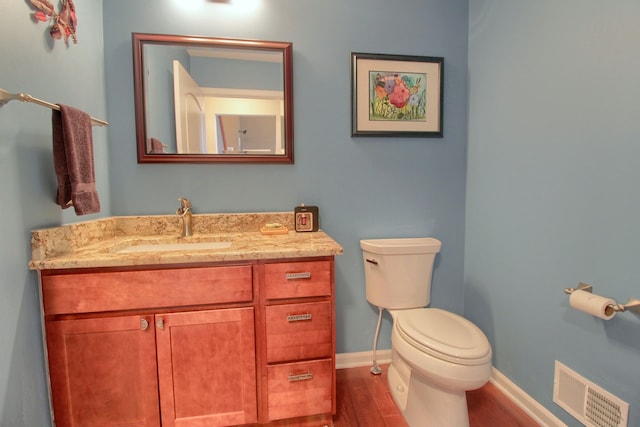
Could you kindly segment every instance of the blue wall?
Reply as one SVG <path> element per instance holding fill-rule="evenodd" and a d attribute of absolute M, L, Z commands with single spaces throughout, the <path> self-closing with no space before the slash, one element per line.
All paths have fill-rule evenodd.
<path fill-rule="evenodd" d="M 371 350 L 378 311 L 366 302 L 359 239 L 389 236 L 437 236 L 444 244 L 434 280 L 432 304 L 462 313 L 463 296 L 463 257 L 467 87 L 467 0 L 445 1 L 404 0 L 400 5 L 391 2 L 366 0 L 317 2 L 294 0 L 261 3 L 258 10 L 242 13 L 232 5 L 193 1 L 189 10 L 183 1 L 142 0 L 134 2 L 104 1 L 104 34 L 107 96 L 113 213 L 117 215 L 173 213 L 179 196 L 190 197 L 196 212 L 289 211 L 301 203 L 319 205 L 321 226 L 345 248 L 345 254 L 336 258 L 337 310 L 337 348 L 339 353 Z M 293 42 L 295 165 L 161 165 L 136 163 L 131 47 L 131 32 L 182 34 L 289 41 Z M 440 56 L 445 57 L 444 139 L 379 138 L 350 138 L 350 55 L 351 51 Z M 389 324 L 387 319 L 380 347 L 390 349 Z"/>
<path fill-rule="evenodd" d="M 640 426 L 640 318 L 632 313 L 624 313 L 607 322 L 569 308 L 563 289 L 583 281 L 593 285 L 595 292 L 625 302 L 630 297 L 640 298 L 640 230 L 639 163 L 640 155 L 640 86 L 637 79 L 640 74 L 640 4 L 635 1 L 558 1 L 516 2 L 505 0 L 470 0 L 469 51 L 470 82 L 465 271 L 465 313 L 487 333 L 495 350 L 494 366 L 544 406 L 552 410 L 570 425 L 580 425 L 552 402 L 554 359 L 559 361 L 631 404 L 630 426 Z"/>
<path fill-rule="evenodd" d="M 30 229 L 107 216 L 110 210 L 107 134 L 106 128 L 94 128 L 94 142 L 98 189 L 103 213 L 76 218 L 72 208 L 62 211 L 54 202 L 57 182 L 53 169 L 51 142 L 51 111 L 38 105 L 13 101 L 0 108 L 0 199 L 3 203 L 0 225 L 0 366 L 0 425 L 4 427 L 28 427 L 49 425 L 49 410 L 44 370 L 37 279 L 37 275 L 26 268 L 30 257 Z M 24 92 L 47 101 L 75 106 L 98 118 L 106 118 L 101 0 L 78 3 L 79 44 L 66 47 L 62 41 L 52 42 L 45 24 L 32 22 L 30 15 L 32 10 L 27 2 L 3 2 L 0 30 L 0 87 L 10 92 Z"/>
<path fill-rule="evenodd" d="M 440 238 L 444 244 L 434 276 L 432 305 L 464 313 L 488 334 L 495 352 L 494 363 L 501 372 L 572 427 L 579 424 L 551 402 L 553 361 L 557 359 L 632 404 L 630 425 L 639 425 L 640 373 L 636 368 L 640 349 L 640 322 L 637 315 L 624 313 L 607 323 L 570 309 L 562 289 L 584 281 L 594 284 L 596 292 L 621 300 L 638 295 L 640 229 L 636 223 L 640 209 L 636 183 L 640 181 L 638 135 L 639 5 L 630 0 L 605 5 L 598 1 L 524 4 L 498 0 L 388 2 L 360 0 L 317 3 L 290 0 L 261 4 L 251 15 L 224 4 L 194 3 L 189 11 L 185 1 L 97 1 L 78 4 L 80 44 L 68 47 L 48 39 L 44 24 L 31 22 L 27 2 L 8 3 L 3 10 L 0 86 L 12 92 L 24 91 L 50 101 L 70 104 L 110 121 L 110 129 L 94 128 L 97 174 L 103 210 L 98 216 L 76 217 L 71 210 L 61 211 L 53 202 L 55 183 L 51 156 L 50 111 L 35 105 L 13 102 L 0 109 L 0 197 L 5 201 L 0 228 L 3 238 L 0 242 L 0 426 L 46 426 L 49 422 L 42 351 L 36 274 L 27 270 L 30 230 L 104 216 L 174 212 L 178 195 L 192 198 L 196 212 L 289 210 L 300 202 L 321 206 L 321 226 L 346 248 L 336 263 L 338 352 L 365 351 L 371 347 L 376 311 L 364 301 L 363 277 L 358 240 L 370 237 L 428 235 Z M 137 165 L 135 158 L 130 32 L 134 31 L 285 40 L 294 42 L 295 165 Z M 350 137 L 350 51 L 445 56 L 445 138 L 437 140 Z M 389 321 L 385 322 L 380 348 L 389 348 Z"/>
<path fill-rule="evenodd" d="M 94 128 L 97 178 L 103 213 L 79 218 L 70 210 L 61 211 L 53 202 L 55 187 L 51 149 L 50 110 L 35 105 L 12 102 L 0 110 L 0 197 L 5 201 L 0 228 L 0 293 L 0 425 L 15 427 L 46 426 L 49 418 L 42 349 L 36 274 L 27 270 L 30 230 L 111 215 L 173 213 L 180 195 L 191 198 L 197 213 L 288 210 L 302 202 L 321 206 L 321 226 L 346 248 L 336 265 L 338 344 L 339 353 L 370 350 L 378 311 L 366 303 L 359 239 L 372 237 L 430 235 L 445 242 L 434 280 L 432 304 L 462 313 L 467 86 L 467 0 L 406 0 L 399 4 L 379 0 L 327 1 L 322 3 L 294 0 L 261 3 L 252 13 L 239 11 L 231 5 L 179 0 L 97 1 L 77 3 L 79 44 L 66 47 L 60 42 L 51 43 L 44 24 L 31 22 L 28 1 L 3 5 L 3 24 L 0 28 L 0 87 L 13 92 L 24 91 L 47 100 L 72 105 L 110 122 L 109 129 Z M 138 165 L 136 159 L 131 49 L 131 35 L 135 31 L 292 41 L 294 48 L 295 165 Z M 350 138 L 350 52 L 445 56 L 444 138 L 431 140 L 398 138 Z M 386 318 L 379 348 L 390 348 L 389 322 Z"/>
<path fill-rule="evenodd" d="M 28 270 L 29 230 L 110 215 L 174 213 L 178 195 L 192 198 L 196 212 L 222 212 L 288 210 L 302 202 L 321 206 L 321 226 L 346 249 L 336 262 L 338 353 L 370 350 L 377 312 L 364 300 L 364 281 L 358 240 L 370 237 L 432 235 L 444 241 L 434 276 L 432 305 L 465 314 L 488 334 L 495 352 L 495 367 L 572 427 L 579 424 L 551 402 L 554 360 L 558 360 L 632 404 L 630 425 L 639 425 L 640 373 L 636 368 L 640 351 L 640 319 L 627 312 L 606 323 L 571 309 L 562 289 L 584 281 L 594 284 L 596 291 L 621 301 L 638 296 L 640 238 L 637 160 L 640 156 L 638 115 L 640 52 L 637 24 L 640 8 L 635 1 L 623 0 L 605 5 L 597 0 L 527 4 L 498 0 L 407 0 L 397 3 L 366 0 L 316 2 L 288 0 L 261 4 L 253 13 L 240 12 L 231 5 L 197 2 L 188 11 L 183 0 L 112 0 L 78 3 L 80 43 L 69 47 L 49 41 L 43 24 L 30 21 L 28 2 L 7 3 L 3 10 L 0 87 L 13 92 L 24 91 L 50 101 L 70 104 L 110 121 L 110 129 L 94 128 L 98 180 L 103 213 L 81 218 L 54 205 L 55 183 L 51 154 L 50 111 L 35 105 L 13 102 L 0 109 L 0 196 L 4 201 L 0 247 L 0 426 L 46 426 L 49 421 L 41 343 L 36 275 Z M 138 165 L 136 160 L 130 32 L 136 31 L 293 41 L 294 51 L 295 165 Z M 353 51 L 445 56 L 444 139 L 350 138 L 349 54 Z M 384 325 L 380 348 L 390 348 L 388 318 Z"/>

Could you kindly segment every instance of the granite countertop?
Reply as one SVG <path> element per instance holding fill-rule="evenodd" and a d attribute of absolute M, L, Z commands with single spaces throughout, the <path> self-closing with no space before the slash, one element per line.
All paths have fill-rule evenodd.
<path fill-rule="evenodd" d="M 193 214 L 193 236 L 181 238 L 181 219 L 174 215 L 113 217 L 57 227 L 32 231 L 32 259 L 28 267 L 33 270 L 177 264 L 327 256 L 340 255 L 343 251 L 342 247 L 323 231 L 298 233 L 294 231 L 293 212 L 277 212 L 273 213 L 207 214 Z M 280 223 L 290 230 L 285 234 L 262 235 L 259 228 L 268 223 Z M 140 245 L 164 245 L 168 250 L 156 251 L 136 250 L 132 252 L 119 252 Z M 197 248 L 198 244 L 211 242 L 232 242 L 228 248 Z M 174 249 L 178 246 L 187 243 L 188 250 Z"/>

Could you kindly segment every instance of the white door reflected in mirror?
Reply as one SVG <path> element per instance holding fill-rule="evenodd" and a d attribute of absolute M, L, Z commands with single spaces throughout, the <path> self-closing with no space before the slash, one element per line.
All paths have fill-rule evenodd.
<path fill-rule="evenodd" d="M 182 65 L 179 61 L 173 60 L 175 120 L 176 124 L 176 151 L 180 154 L 205 154 L 208 152 L 205 142 L 205 133 L 204 129 L 205 117 L 205 98 L 199 85 Z"/>
<path fill-rule="evenodd" d="M 283 132 L 284 97 L 282 91 L 236 89 L 201 87 L 177 59 L 173 64 L 174 94 L 176 134 L 176 153 L 181 154 L 242 154 L 283 155 L 285 151 Z"/>

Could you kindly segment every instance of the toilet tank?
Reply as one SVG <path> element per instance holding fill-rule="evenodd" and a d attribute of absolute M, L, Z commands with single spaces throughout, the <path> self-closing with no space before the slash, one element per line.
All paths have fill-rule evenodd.
<path fill-rule="evenodd" d="M 433 238 L 392 238 L 388 239 L 377 239 L 361 240 L 360 244 L 363 254 L 367 300 L 376 306 L 391 309 L 403 309 L 423 307 L 429 305 L 432 273 L 435 257 L 441 247 L 441 242 Z"/>

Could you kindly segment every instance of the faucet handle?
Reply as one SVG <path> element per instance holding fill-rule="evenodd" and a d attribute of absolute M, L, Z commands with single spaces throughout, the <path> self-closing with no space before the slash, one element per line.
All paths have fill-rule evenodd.
<path fill-rule="evenodd" d="M 191 204 L 189 200 L 185 198 L 178 198 L 181 204 L 181 206 L 177 209 L 176 214 L 182 218 L 182 227 L 183 225 L 182 237 L 186 237 L 191 236 L 193 232 L 192 227 L 192 219 Z"/>
<path fill-rule="evenodd" d="M 191 202 L 187 199 L 182 197 L 177 199 L 180 201 L 181 206 L 177 209 L 176 214 L 179 215 L 183 215 L 190 211 L 191 209 Z"/>
<path fill-rule="evenodd" d="M 191 203 L 187 198 L 183 198 L 181 197 L 177 199 L 180 201 L 182 210 L 183 209 L 186 209 L 191 208 Z"/>

